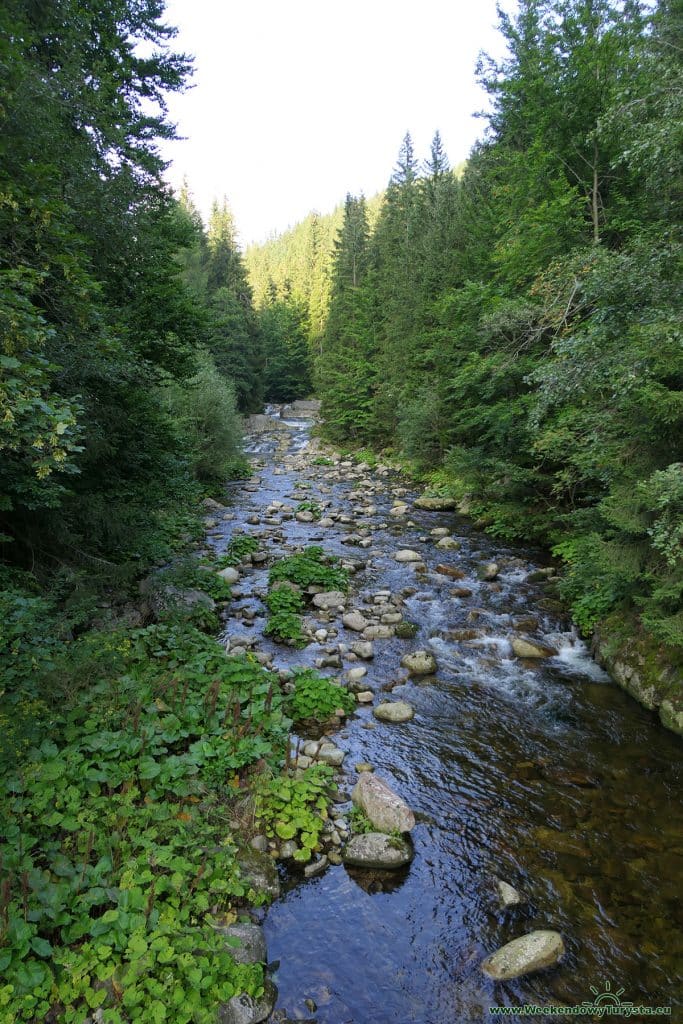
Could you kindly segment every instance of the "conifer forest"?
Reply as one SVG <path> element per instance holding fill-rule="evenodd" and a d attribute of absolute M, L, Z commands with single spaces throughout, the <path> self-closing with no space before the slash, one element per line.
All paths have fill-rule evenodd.
<path fill-rule="evenodd" d="M 512 13 L 498 10 L 504 58 L 481 55 L 475 73 L 490 102 L 468 160 L 452 165 L 438 130 L 423 154 L 406 132 L 380 195 L 347 194 L 331 212 L 313 212 L 285 232 L 242 248 L 230 200 L 219 196 L 203 218 L 189 181 L 172 191 L 161 146 L 176 135 L 167 101 L 191 86 L 192 64 L 158 0 L 2 0 L 0 13 L 0 1024 L 237 1024 L 297 1020 L 334 1024 L 475 1024 L 531 1003 L 561 1013 L 599 993 L 674 1018 L 683 998 L 680 885 L 683 869 L 680 737 L 683 731 L 683 8 L 678 0 L 520 0 Z"/>

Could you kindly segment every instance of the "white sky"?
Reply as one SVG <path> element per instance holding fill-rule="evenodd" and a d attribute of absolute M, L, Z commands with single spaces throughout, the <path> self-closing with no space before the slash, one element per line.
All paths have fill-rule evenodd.
<path fill-rule="evenodd" d="M 170 101 L 170 116 L 186 140 L 165 145 L 162 154 L 173 162 L 167 176 L 176 189 L 186 174 L 199 209 L 206 216 L 213 198 L 226 195 L 235 215 L 242 244 L 258 241 L 299 221 L 312 209 L 328 213 L 349 191 L 369 196 L 384 188 L 392 171 L 403 135 L 410 129 L 418 157 L 426 157 L 433 132 L 439 128 L 452 164 L 460 162 L 483 131 L 483 122 L 471 115 L 485 106 L 485 96 L 475 82 L 474 70 L 479 50 L 500 53 L 502 45 L 496 29 L 495 0 L 204 0 L 168 0 L 166 21 L 180 28 L 174 47 L 195 56 L 194 88 Z"/>

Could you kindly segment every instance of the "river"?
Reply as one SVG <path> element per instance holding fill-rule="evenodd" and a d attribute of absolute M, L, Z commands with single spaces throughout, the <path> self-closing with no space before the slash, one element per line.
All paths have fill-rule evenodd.
<path fill-rule="evenodd" d="M 405 874 L 378 876 L 334 865 L 315 879 L 285 873 L 283 897 L 269 909 L 264 923 L 279 996 L 275 1018 L 316 1020 L 321 1024 L 456 1024 L 489 1020 L 490 1007 L 581 1003 L 610 988 L 618 1002 L 680 1007 L 683 969 L 683 813 L 680 800 L 681 743 L 603 674 L 536 573 L 543 556 L 501 546 L 453 513 L 413 510 L 414 493 L 394 471 L 325 464 L 308 445 L 310 420 L 282 420 L 249 440 L 256 473 L 252 482 L 230 485 L 232 519 L 218 525 L 209 541 L 218 554 L 237 528 L 259 535 L 269 556 L 280 557 L 303 544 L 320 543 L 327 552 L 367 564 L 352 576 L 352 608 L 368 608 L 379 590 L 396 595 L 404 618 L 419 627 L 415 638 L 376 640 L 366 679 L 377 695 L 399 680 L 391 695 L 414 706 L 416 716 L 404 725 L 375 722 L 371 707 L 360 707 L 334 740 L 347 753 L 340 777 L 340 803 L 349 797 L 356 762 L 368 762 L 414 810 L 418 823 L 412 834 L 416 855 Z M 272 655 L 275 667 L 312 664 L 359 638 L 334 622 L 338 634 L 298 652 L 263 639 L 266 566 L 245 573 L 222 636 L 228 646 L 248 632 L 252 649 Z M 486 979 L 479 966 L 486 956 L 511 939 L 539 927 L 562 933 L 568 952 L 559 967 L 503 984 Z M 399 659 L 413 649 L 432 650 L 439 664 L 435 678 L 406 680 Z M 540 660 L 518 659 L 509 641 L 521 633 L 556 649 L 557 656 Z M 337 518 L 329 526 L 300 522 L 276 503 L 293 509 L 302 501 L 318 502 Z M 498 905 L 496 878 L 512 883 L 525 897 L 522 906 L 504 912 Z M 401 547 L 419 551 L 428 569 L 423 573 L 393 559 Z M 460 549 L 439 550 L 430 530 L 449 529 Z M 492 560 L 501 568 L 495 581 L 481 582 L 478 570 Z M 444 563 L 464 574 L 457 581 L 435 570 Z M 406 515 L 389 515 L 395 501 L 408 503 Z M 368 541 L 367 546 L 344 543 L 349 537 Z M 353 667 L 343 648 L 343 669 Z"/>

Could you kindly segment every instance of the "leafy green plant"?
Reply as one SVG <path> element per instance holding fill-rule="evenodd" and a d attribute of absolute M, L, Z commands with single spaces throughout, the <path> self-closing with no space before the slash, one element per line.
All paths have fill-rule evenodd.
<path fill-rule="evenodd" d="M 310 669 L 294 670 L 293 677 L 295 689 L 287 698 L 287 708 L 295 722 L 312 718 L 322 721 L 330 717 L 336 710 L 342 708 L 348 715 L 355 707 L 354 697 L 343 688 L 334 684 L 327 678 Z"/>
<path fill-rule="evenodd" d="M 295 840 L 300 847 L 293 856 L 295 860 L 305 863 L 319 847 L 321 834 L 328 815 L 327 809 L 330 799 L 336 788 L 333 781 L 333 769 L 326 765 L 314 765 L 294 775 L 283 775 L 269 779 L 264 776 L 257 781 L 255 788 L 255 820 L 268 837 L 284 840 Z"/>
<path fill-rule="evenodd" d="M 264 634 L 273 637 L 276 641 L 296 647 L 305 647 L 307 642 L 302 627 L 300 616 L 294 612 L 288 611 L 279 611 L 269 617 L 264 630 Z"/>
<path fill-rule="evenodd" d="M 269 574 L 270 585 L 278 581 L 287 580 L 303 588 L 312 585 L 320 586 L 327 590 L 336 590 L 347 591 L 349 576 L 347 571 L 337 567 L 338 559 L 331 556 L 326 557 L 322 548 L 317 546 L 308 546 L 302 553 L 283 558 L 272 567 Z"/>
<path fill-rule="evenodd" d="M 224 804 L 246 768 L 264 761 L 276 769 L 281 765 L 292 721 L 286 714 L 277 679 L 250 658 L 231 658 L 210 638 L 189 626 L 159 625 L 130 633 L 100 635 L 100 660 L 92 650 L 91 663 L 102 668 L 69 706 L 51 709 L 50 731 L 60 740 L 41 739 L 6 770 L 0 788 L 0 806 L 6 832 L 0 891 L 0 1006 L 7 1021 L 38 1020 L 55 1011 L 64 1022 L 81 1021 L 88 1008 L 103 1007 L 105 1022 L 212 1021 L 217 1003 L 238 992 L 260 993 L 263 982 L 262 968 L 236 966 L 211 926 L 212 907 L 227 912 L 242 901 L 258 902 L 264 899 L 241 876 Z M 63 651 L 52 658 L 50 672 L 66 671 Z"/>
<path fill-rule="evenodd" d="M 334 461 L 328 457 L 322 456 L 316 456 L 312 461 L 312 465 L 319 466 L 323 466 L 330 467 L 334 465 Z"/>
<path fill-rule="evenodd" d="M 322 507 L 317 501 L 302 501 L 296 506 L 296 511 L 299 512 L 310 511 L 316 521 L 320 519 L 322 515 Z"/>
<path fill-rule="evenodd" d="M 220 568 L 239 565 L 243 560 L 246 555 L 254 554 L 259 548 L 259 542 L 257 538 L 249 534 L 241 532 L 235 532 L 229 541 L 226 552 L 218 558 L 215 564 Z"/>
<path fill-rule="evenodd" d="M 376 830 L 362 808 L 355 805 L 351 809 L 348 816 L 352 834 L 367 834 Z"/>

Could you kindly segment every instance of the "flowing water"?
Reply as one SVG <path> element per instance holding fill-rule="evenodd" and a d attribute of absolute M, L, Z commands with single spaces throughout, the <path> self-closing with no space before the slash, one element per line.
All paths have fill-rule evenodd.
<path fill-rule="evenodd" d="M 674 1021 L 681 1003 L 683 967 L 683 814 L 680 801 L 681 741 L 607 679 L 541 583 L 528 580 L 541 558 L 497 545 L 454 514 L 411 511 L 403 519 L 389 516 L 394 490 L 406 484 L 395 474 L 317 465 L 306 454 L 308 422 L 284 419 L 280 431 L 252 438 L 258 481 L 232 487 L 233 518 L 214 531 L 211 544 L 220 552 L 235 528 L 261 535 L 269 555 L 280 556 L 298 545 L 320 543 L 331 553 L 368 562 L 352 579 L 353 606 L 362 609 L 380 589 L 403 595 L 402 616 L 419 627 L 414 640 L 377 640 L 366 680 L 375 692 L 406 676 L 399 659 L 408 651 L 423 648 L 433 651 L 440 667 L 435 678 L 399 682 L 392 695 L 415 706 L 415 719 L 402 725 L 374 722 L 371 708 L 360 708 L 334 740 L 346 751 L 340 801 L 355 783 L 354 764 L 367 760 L 414 809 L 418 823 L 412 834 L 416 856 L 406 873 L 378 875 L 335 866 L 311 881 L 294 874 L 285 879 L 285 896 L 269 910 L 265 922 L 270 960 L 281 961 L 275 975 L 282 1016 L 331 1024 L 454 1024 L 490 1020 L 489 1007 L 580 1003 L 609 988 L 635 1004 L 671 1006 Z M 509 940 L 536 928 L 557 929 L 564 937 L 568 954 L 556 969 L 496 985 L 481 973 L 481 959 Z M 325 643 L 296 652 L 263 640 L 264 610 L 258 596 L 267 587 L 267 568 L 245 574 L 236 617 L 226 620 L 226 642 L 246 633 L 259 638 L 255 649 L 272 653 L 276 667 L 313 663 L 325 653 Z M 292 505 L 317 499 L 350 519 L 325 529 L 276 513 L 264 524 L 265 506 L 274 501 Z M 520 660 L 511 653 L 510 637 L 522 632 L 555 647 L 558 656 L 538 661 Z M 521 891 L 527 903 L 511 912 L 499 910 L 495 879 L 502 878 Z M 429 571 L 422 574 L 392 558 L 400 547 L 419 550 Z M 460 551 L 438 551 L 429 531 L 446 526 L 461 543 Z M 496 583 L 480 582 L 476 570 L 493 559 L 502 567 Z M 342 544 L 358 528 L 371 530 L 368 549 Z M 441 562 L 464 572 L 458 581 L 434 571 Z M 357 640 L 337 622 L 339 644 Z M 454 584 L 471 591 L 470 596 L 453 596 Z"/>

